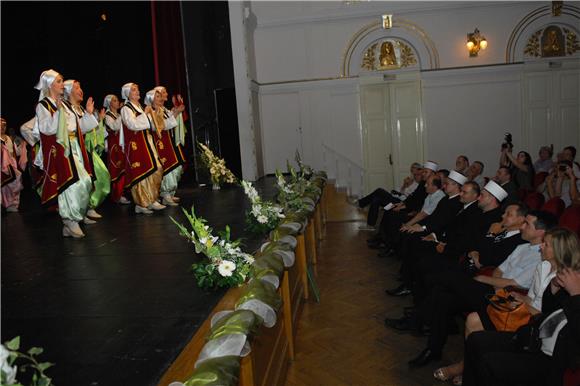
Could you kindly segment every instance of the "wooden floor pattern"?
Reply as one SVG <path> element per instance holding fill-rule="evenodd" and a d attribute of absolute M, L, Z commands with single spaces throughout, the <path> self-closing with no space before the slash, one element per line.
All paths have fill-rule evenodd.
<path fill-rule="evenodd" d="M 463 342 L 460 335 L 451 336 L 445 350 L 443 360 L 418 370 L 410 370 L 407 365 L 408 361 L 424 348 L 427 338 L 396 332 L 384 326 L 383 321 L 386 316 L 399 316 L 404 306 L 410 305 L 411 298 L 392 298 L 383 291 L 399 284 L 395 279 L 400 264 L 396 258 L 381 259 L 376 257 L 376 251 L 367 248 L 365 240 L 369 237 L 370 232 L 358 230 L 360 226 L 365 224 L 365 213 L 346 203 L 346 194 L 329 190 L 327 231 L 318 251 L 318 274 L 317 281 L 321 294 L 320 305 L 311 300 L 304 307 L 298 328 L 295 360 L 289 367 L 286 386 L 330 386 L 353 385 L 377 386 L 381 385 L 444 385 L 432 378 L 432 371 L 441 364 L 447 364 L 461 356 Z"/>

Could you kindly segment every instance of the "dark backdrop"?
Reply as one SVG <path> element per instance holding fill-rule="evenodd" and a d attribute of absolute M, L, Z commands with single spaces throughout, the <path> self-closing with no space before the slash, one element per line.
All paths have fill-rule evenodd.
<path fill-rule="evenodd" d="M 86 98 L 93 96 L 97 106 L 102 106 L 104 96 L 110 93 L 120 96 L 121 86 L 130 81 L 140 84 L 142 93 L 154 86 L 153 60 L 150 5 L 146 2 L 1 2 L 2 61 L 1 113 L 8 120 L 9 126 L 17 128 L 24 122 L 34 116 L 35 105 L 38 99 L 38 93 L 34 88 L 42 71 L 51 68 L 63 74 L 64 78 L 80 80 Z"/>
<path fill-rule="evenodd" d="M 228 126 L 220 138 L 217 127 L 214 89 L 233 90 L 234 84 L 228 6 L 227 2 L 159 2 L 1 2 L 1 112 L 8 122 L 8 126 L 18 130 L 21 124 L 33 117 L 39 93 L 34 88 L 42 71 L 51 68 L 63 74 L 64 78 L 80 80 L 86 98 L 92 95 L 98 107 L 102 106 L 104 96 L 110 93 L 120 96 L 121 87 L 126 81 L 140 84 L 142 101 L 146 91 L 156 86 L 156 76 L 160 83 L 166 86 L 170 94 L 182 93 L 189 111 L 188 129 L 199 137 L 209 137 L 213 149 L 219 152 L 219 142 L 224 149 L 236 148 L 236 152 L 221 153 L 237 175 L 241 176 L 235 97 L 228 100 L 224 111 L 228 111 L 228 120 L 237 124 Z M 190 166 L 193 161 L 192 136 L 188 135 L 186 148 Z M 193 168 L 188 168 L 184 180 L 194 177 Z M 154 51 L 157 53 L 157 76 L 155 69 Z M 186 81 L 186 71 L 189 78 L 189 90 Z M 152 19 L 156 24 L 153 32 Z"/>

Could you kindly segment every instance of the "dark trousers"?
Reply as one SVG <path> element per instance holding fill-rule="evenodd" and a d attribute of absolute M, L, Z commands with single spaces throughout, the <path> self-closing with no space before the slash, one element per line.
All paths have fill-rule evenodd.
<path fill-rule="evenodd" d="M 431 326 L 431 334 L 429 337 L 427 347 L 434 352 L 441 352 L 447 340 L 449 325 L 455 315 L 461 312 L 466 312 L 477 311 L 488 304 L 486 296 L 495 292 L 493 286 L 476 281 L 467 275 L 460 272 L 452 271 L 441 272 L 436 278 L 435 275 L 431 279 L 434 286 L 431 295 L 427 297 L 421 306 L 421 312 L 424 316 L 426 321 Z"/>
<path fill-rule="evenodd" d="M 371 226 L 375 225 L 378 217 L 379 209 L 383 207 L 389 203 L 397 203 L 401 201 L 392 195 L 388 192 L 381 188 L 378 188 L 368 195 L 358 200 L 359 207 L 363 208 L 369 205 L 369 208 L 367 220 L 367 224 Z"/>
<path fill-rule="evenodd" d="M 557 386 L 562 384 L 562 376 L 551 371 L 551 358 L 543 353 L 528 353 L 520 351 L 516 348 L 512 340 L 514 333 L 510 332 L 480 331 L 471 334 L 466 341 L 465 352 L 465 365 L 463 375 L 463 386 L 483 386 L 550 385 Z"/>

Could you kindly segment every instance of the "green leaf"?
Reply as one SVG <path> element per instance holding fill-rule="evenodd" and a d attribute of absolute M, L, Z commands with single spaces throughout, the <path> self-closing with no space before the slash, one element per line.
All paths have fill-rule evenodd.
<path fill-rule="evenodd" d="M 5 343 L 5 347 L 9 349 L 10 350 L 18 350 L 20 346 L 20 336 L 18 336 Z"/>
<path fill-rule="evenodd" d="M 27 351 L 28 353 L 29 354 L 33 356 L 35 355 L 39 355 L 39 354 L 43 353 L 44 349 L 39 347 L 32 347 Z"/>
<path fill-rule="evenodd" d="M 38 367 L 41 371 L 44 371 L 49 368 L 55 365 L 53 364 L 55 363 L 46 362 L 45 362 L 38 364 L 37 368 Z"/>

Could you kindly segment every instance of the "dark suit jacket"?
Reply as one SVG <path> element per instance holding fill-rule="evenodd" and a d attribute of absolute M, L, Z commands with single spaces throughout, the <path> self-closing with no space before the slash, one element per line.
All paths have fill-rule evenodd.
<path fill-rule="evenodd" d="M 451 199 L 447 196 L 443 197 L 439 202 L 433 213 L 419 223 L 419 224 L 427 227 L 425 234 L 436 233 L 440 231 L 447 226 L 452 221 L 463 206 L 459 199 L 460 199 L 459 194 Z"/>
<path fill-rule="evenodd" d="M 466 252 L 469 248 L 474 246 L 478 236 L 481 225 L 482 210 L 478 207 L 476 201 L 464 210 L 460 210 L 458 213 L 444 230 L 437 233 L 436 234 L 438 240 L 447 243 L 445 250 L 445 254 L 449 256 L 458 256 Z"/>
<path fill-rule="evenodd" d="M 506 191 L 508 195 L 502 202 L 502 207 L 504 208 L 513 203 L 516 202 L 520 201 L 517 195 L 517 187 L 514 181 L 510 180 L 510 181 L 502 186 L 501 187 Z"/>
<path fill-rule="evenodd" d="M 491 266 L 498 267 L 513 251 L 517 246 L 526 242 L 521 238 L 521 234 L 519 233 L 510 237 L 504 238 L 498 241 L 497 242 L 496 237 L 485 237 L 481 240 L 477 249 L 476 249 L 479 253 L 479 261 L 482 266 Z"/>
<path fill-rule="evenodd" d="M 416 189 L 404 200 L 405 207 L 408 212 L 419 211 L 423 205 L 425 199 L 427 195 L 425 187 L 425 181 L 420 181 Z"/>

